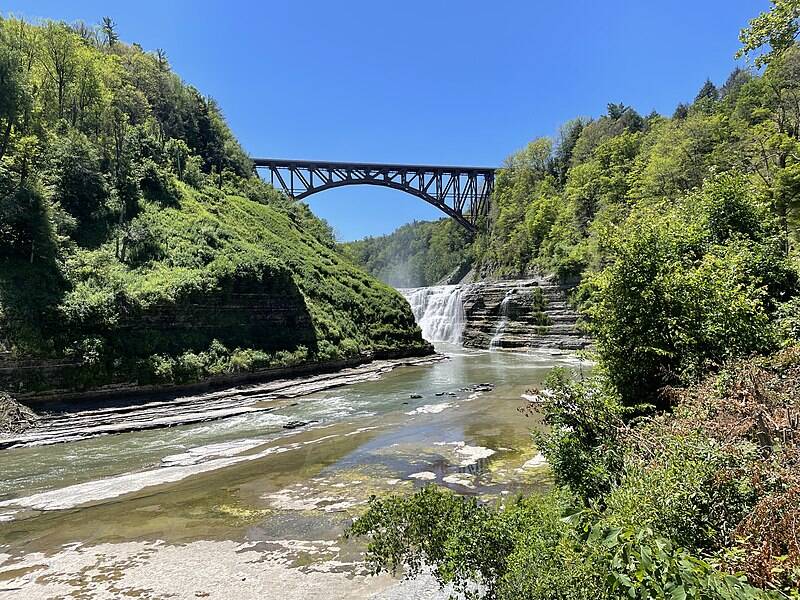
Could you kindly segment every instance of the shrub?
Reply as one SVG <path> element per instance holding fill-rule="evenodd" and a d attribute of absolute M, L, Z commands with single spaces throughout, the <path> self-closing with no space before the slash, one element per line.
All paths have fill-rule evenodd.
<path fill-rule="evenodd" d="M 733 532 L 755 502 L 756 494 L 749 476 L 751 463 L 756 459 L 756 448 L 749 444 L 722 444 L 699 432 L 682 435 L 665 434 L 654 427 L 649 430 L 637 431 L 636 439 L 628 441 L 624 467 L 619 484 L 605 498 L 605 523 L 615 527 L 647 527 L 681 547 L 705 553 L 717 550 L 733 542 Z"/>
<path fill-rule="evenodd" d="M 673 207 L 635 210 L 613 241 L 613 262 L 587 284 L 592 289 L 591 302 L 586 309 L 604 367 L 626 403 L 658 400 L 658 391 L 667 385 L 688 383 L 729 358 L 772 350 L 778 342 L 769 317 L 777 300 L 794 292 L 795 276 L 784 255 L 775 252 L 776 236 L 751 190 L 736 177 L 726 176 L 707 182 L 702 191 Z"/>
<path fill-rule="evenodd" d="M 480 504 L 473 498 L 463 498 L 435 486 L 427 486 L 412 496 L 371 499 L 368 511 L 356 520 L 347 532 L 348 536 L 370 536 L 367 558 L 373 572 L 405 570 L 406 576 L 413 577 L 429 566 L 440 585 L 451 584 L 457 592 L 484 598 L 598 598 L 603 577 L 591 572 L 592 565 L 585 564 L 580 548 L 580 541 L 568 523 L 561 519 L 565 498 L 558 494 L 519 498 L 502 509 Z"/>
<path fill-rule="evenodd" d="M 550 465 L 557 483 L 566 486 L 574 493 L 585 501 L 602 498 L 611 488 L 619 476 L 623 457 L 617 440 L 625 411 L 606 379 L 602 376 L 576 381 L 572 380 L 565 369 L 554 369 L 545 381 L 545 389 L 537 394 L 539 400 L 535 407 L 543 416 L 543 421 L 550 428 L 547 434 L 535 434 L 536 442 Z"/>
<path fill-rule="evenodd" d="M 452 585 L 455 592 L 474 598 L 510 600 L 599 600 L 615 598 L 725 600 L 767 599 L 769 595 L 752 587 L 742 578 L 724 573 L 667 538 L 644 526 L 612 527 L 591 511 L 575 511 L 567 494 L 556 492 L 515 499 L 502 506 L 480 505 L 475 498 L 463 498 L 434 486 L 429 486 L 410 497 L 372 498 L 367 512 L 356 520 L 347 532 L 348 536 L 370 536 L 366 557 L 373 572 L 405 570 L 405 575 L 411 578 L 429 566 L 440 585 Z"/>
<path fill-rule="evenodd" d="M 180 199 L 180 192 L 172 176 L 167 169 L 159 165 L 152 160 L 148 159 L 143 162 L 141 169 L 141 176 L 139 185 L 144 195 L 147 199 L 158 203 L 163 206 L 174 206 L 178 204 Z"/>

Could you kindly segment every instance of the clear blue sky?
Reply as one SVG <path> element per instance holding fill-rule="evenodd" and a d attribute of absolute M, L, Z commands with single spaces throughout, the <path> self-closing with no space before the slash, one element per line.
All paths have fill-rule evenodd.
<path fill-rule="evenodd" d="M 654 110 L 670 115 L 678 102 L 691 100 L 708 76 L 720 84 L 733 68 L 739 28 L 769 5 L 768 0 L 610 0 L 536 1 L 414 0 L 405 2 L 293 0 L 173 0 L 112 2 L 105 0 L 5 0 L 2 10 L 22 16 L 98 22 L 104 14 L 115 18 L 121 38 L 149 49 L 164 48 L 174 69 L 187 81 L 218 100 L 234 132 L 252 155 L 288 158 L 499 166 L 503 158 L 535 137 L 555 134 L 560 124 L 576 116 L 599 116 L 608 102 L 624 102 L 645 114 Z M 384 233 L 414 219 L 438 218 L 441 214 L 417 198 L 389 189 L 360 186 L 327 191 L 309 199 L 315 212 L 329 221 L 343 240 Z"/>

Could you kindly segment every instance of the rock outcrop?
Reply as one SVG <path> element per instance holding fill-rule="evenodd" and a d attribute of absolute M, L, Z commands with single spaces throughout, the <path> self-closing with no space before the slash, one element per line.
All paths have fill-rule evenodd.
<path fill-rule="evenodd" d="M 13 399 L 10 394 L 0 391 L 0 435 L 7 434 L 18 434 L 26 431 L 36 426 L 38 421 L 37 415 L 29 408 L 21 404 Z"/>
<path fill-rule="evenodd" d="M 487 282 L 480 282 L 464 285 L 462 293 L 466 322 L 462 337 L 463 346 L 478 348 L 490 348 L 525 351 L 541 348 L 568 350 L 577 350 L 590 346 L 591 340 L 579 331 L 576 325 L 578 314 L 567 305 L 566 293 L 567 289 L 546 279 Z"/>
<path fill-rule="evenodd" d="M 113 396 L 76 401 L 56 400 L 45 402 L 34 401 L 33 405 L 43 412 L 38 416 L 0 391 L 0 450 L 19 447 L 48 445 L 81 440 L 98 436 L 205 422 L 257 412 L 269 412 L 285 407 L 290 399 L 345 385 L 371 380 L 400 366 L 422 366 L 444 359 L 439 355 L 423 357 L 379 360 L 359 365 L 355 362 L 350 366 L 326 373 L 310 373 L 303 376 L 292 375 L 287 371 L 288 378 L 275 378 L 270 381 L 225 387 L 219 390 L 205 389 L 193 394 L 167 393 L 144 396 L 118 394 Z M 2 427 L 4 396 L 8 398 L 8 408 L 16 427 Z M 29 426 L 19 426 L 23 419 Z"/>

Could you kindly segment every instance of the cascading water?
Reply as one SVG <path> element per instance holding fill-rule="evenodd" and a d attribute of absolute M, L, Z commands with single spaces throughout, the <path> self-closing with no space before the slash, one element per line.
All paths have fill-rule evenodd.
<path fill-rule="evenodd" d="M 508 291 L 502 301 L 501 301 L 499 313 L 500 319 L 495 329 L 494 334 L 490 342 L 489 350 L 495 350 L 499 348 L 502 335 L 508 323 L 508 306 L 512 296 L 516 292 L 513 289 Z"/>
<path fill-rule="evenodd" d="M 465 322 L 461 285 L 449 285 L 447 286 L 436 286 L 399 290 L 409 302 L 416 320 L 422 331 L 423 338 L 431 343 L 442 342 L 460 345 Z"/>

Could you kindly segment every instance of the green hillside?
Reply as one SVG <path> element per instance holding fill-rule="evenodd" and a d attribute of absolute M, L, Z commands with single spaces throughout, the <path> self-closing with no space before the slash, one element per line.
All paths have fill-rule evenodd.
<path fill-rule="evenodd" d="M 404 225 L 389 235 L 371 237 L 356 241 L 342 244 L 342 250 L 354 262 L 382 281 L 397 287 L 415 287 L 433 285 L 463 266 L 468 266 L 471 260 L 469 249 L 470 240 L 466 231 L 452 219 L 447 218 L 432 222 L 417 221 Z"/>
<path fill-rule="evenodd" d="M 0 20 L 0 352 L 12 359 L 63 359 L 82 366 L 66 383 L 81 388 L 120 379 L 147 382 L 190 382 L 212 374 L 243 372 L 275 365 L 355 357 L 371 352 L 418 352 L 427 350 L 405 301 L 395 291 L 352 266 L 339 255 L 329 227 L 300 205 L 294 205 L 255 176 L 253 166 L 231 133 L 215 103 L 181 81 L 170 69 L 165 54 L 120 43 L 111 21 L 98 28 L 53 22 L 32 25 L 10 17 Z"/>

